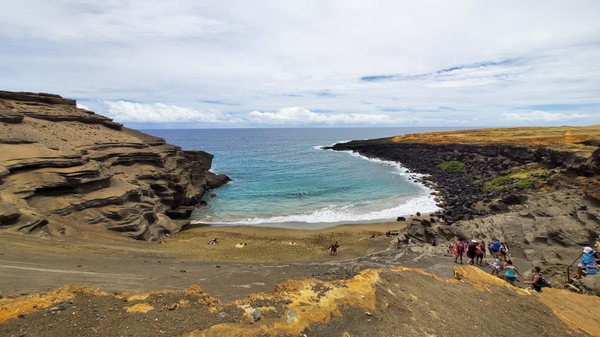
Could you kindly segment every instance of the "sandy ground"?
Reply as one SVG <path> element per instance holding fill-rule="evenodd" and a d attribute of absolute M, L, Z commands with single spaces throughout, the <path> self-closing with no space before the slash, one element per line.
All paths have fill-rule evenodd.
<path fill-rule="evenodd" d="M 395 224 L 346 225 L 320 230 L 297 230 L 251 227 L 197 227 L 177 234 L 161 243 L 150 243 L 115 237 L 105 237 L 100 240 L 94 237 L 81 238 L 76 241 L 70 238 L 43 238 L 5 232 L 0 232 L 0 296 L 45 292 L 66 284 L 76 284 L 117 292 L 138 292 L 165 289 L 181 289 L 197 283 L 217 298 L 229 300 L 257 291 L 271 291 L 276 284 L 289 279 L 308 277 L 337 278 L 346 276 L 344 261 L 384 250 L 389 247 L 392 239 L 383 234 L 394 226 L 399 229 L 401 225 Z M 330 256 L 327 247 L 337 240 L 341 246 L 336 256 Z M 218 245 L 208 245 L 208 241 L 216 237 L 220 241 Z M 247 243 L 244 248 L 235 248 L 237 243 Z"/>
<path fill-rule="evenodd" d="M 292 230 L 253 227 L 237 228 L 196 227 L 176 235 L 162 243 L 150 243 L 112 237 L 99 241 L 92 236 L 76 241 L 0 233 L 0 292 L 0 336 L 181 336 L 435 336 L 459 334 L 474 327 L 480 336 L 567 336 L 600 335 L 600 327 L 592 323 L 600 301 L 590 302 L 588 297 L 565 297 L 564 293 L 550 293 L 541 297 L 525 290 L 509 286 L 502 280 L 490 276 L 486 267 L 479 268 L 456 266 L 451 256 L 444 256 L 445 247 L 418 244 L 395 246 L 394 238 L 383 235 L 388 230 L 402 229 L 400 223 L 340 226 L 322 230 Z M 336 239 L 341 245 L 338 256 L 330 256 L 326 247 Z M 217 245 L 208 245 L 208 240 L 216 236 L 221 242 Z M 455 267 L 459 268 L 461 281 L 454 280 Z M 244 248 L 235 248 L 236 243 L 248 243 Z M 515 260 L 526 268 L 521 258 L 515 255 Z"/>

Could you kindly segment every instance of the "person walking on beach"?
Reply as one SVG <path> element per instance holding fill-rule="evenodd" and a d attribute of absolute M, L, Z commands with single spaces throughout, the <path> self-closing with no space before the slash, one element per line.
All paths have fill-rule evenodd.
<path fill-rule="evenodd" d="M 524 279 L 524 277 L 523 276 L 513 264 L 512 260 L 508 260 L 505 265 L 504 268 L 505 271 L 504 278 L 508 283 L 514 286 L 515 281 L 517 281 L 517 275 Z"/>
<path fill-rule="evenodd" d="M 459 258 L 460 260 L 460 264 L 464 263 L 463 262 L 463 255 L 465 250 L 465 246 L 463 241 L 462 240 L 458 240 L 455 245 L 454 248 L 455 263 L 458 263 Z"/>
<path fill-rule="evenodd" d="M 474 263 L 477 251 L 478 243 L 477 241 L 473 239 L 468 245 L 466 254 L 468 258 L 468 264 L 473 265 Z"/>
<path fill-rule="evenodd" d="M 330 255 L 335 256 L 333 255 L 337 255 L 337 250 L 339 247 L 339 245 L 337 241 L 333 244 L 332 243 L 329 249 L 330 251 Z"/>

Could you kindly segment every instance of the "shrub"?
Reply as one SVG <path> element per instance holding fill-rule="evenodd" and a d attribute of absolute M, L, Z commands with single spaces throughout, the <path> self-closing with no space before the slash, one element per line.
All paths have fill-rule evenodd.
<path fill-rule="evenodd" d="M 439 168 L 444 171 L 447 171 L 455 173 L 464 173 L 465 171 L 465 165 L 463 162 L 459 161 L 443 161 L 438 164 L 438 168 Z"/>

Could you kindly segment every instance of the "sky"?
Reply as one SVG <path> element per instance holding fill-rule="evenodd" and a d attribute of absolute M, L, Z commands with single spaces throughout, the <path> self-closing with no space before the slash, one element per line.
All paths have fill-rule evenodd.
<path fill-rule="evenodd" d="M 466 126 L 577 125 L 600 123 L 600 1 L 474 1 L 412 1 L 296 0 L 282 1 L 112 0 L 102 1 L 36 0 L 2 1 L 0 16 L 0 90 L 48 92 L 77 99 L 79 105 L 132 127 L 153 128 L 323 127 L 370 126 Z"/>

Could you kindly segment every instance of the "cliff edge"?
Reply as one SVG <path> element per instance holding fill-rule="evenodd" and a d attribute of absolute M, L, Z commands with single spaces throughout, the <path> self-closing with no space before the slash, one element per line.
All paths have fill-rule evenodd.
<path fill-rule="evenodd" d="M 107 229 L 138 239 L 155 240 L 166 234 L 177 232 L 189 223 L 187 219 L 207 189 L 217 187 L 228 182 L 230 178 L 209 172 L 213 156 L 203 151 L 185 151 L 158 138 L 124 127 L 108 118 L 77 107 L 75 101 L 51 94 L 0 91 L 0 229 L 40 234 L 44 236 L 65 235 L 105 235 Z"/>

